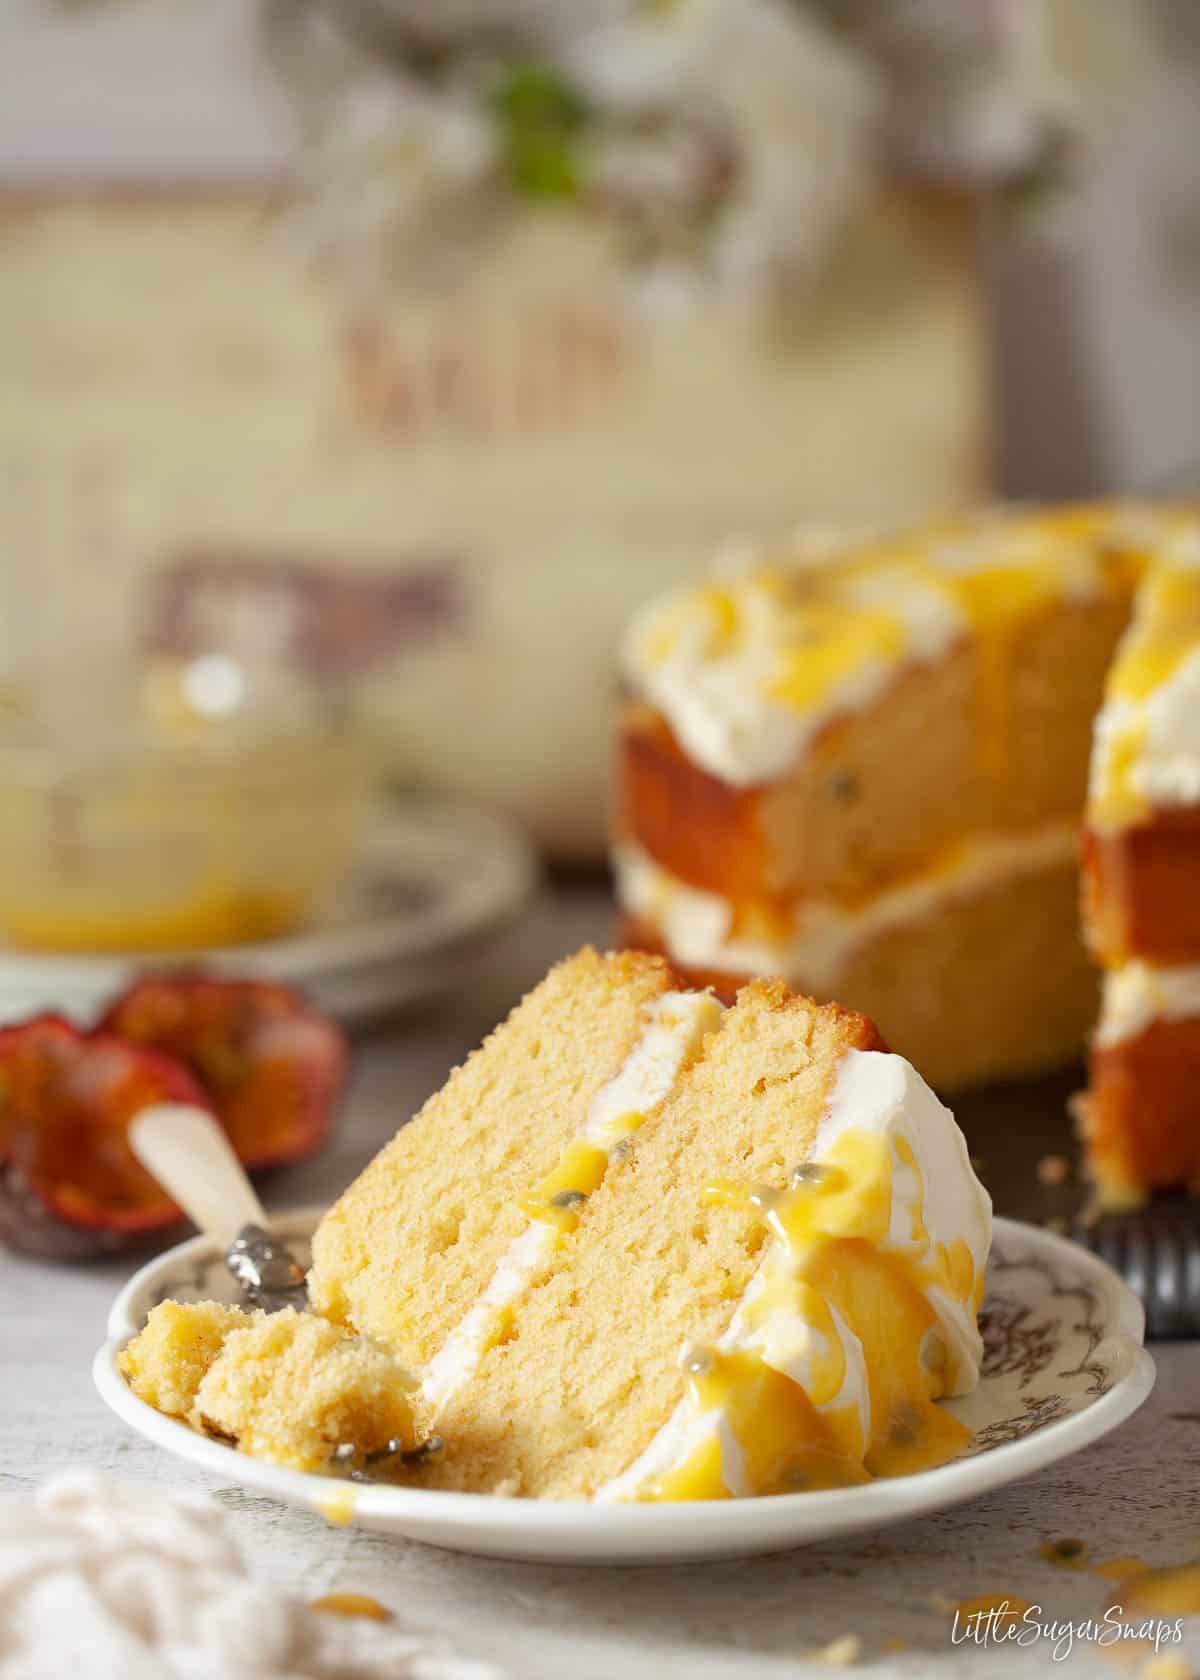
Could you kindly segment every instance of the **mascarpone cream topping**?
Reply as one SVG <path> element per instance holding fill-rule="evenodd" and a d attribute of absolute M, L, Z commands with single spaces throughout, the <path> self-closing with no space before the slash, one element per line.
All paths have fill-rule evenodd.
<path fill-rule="evenodd" d="M 1098 1048 L 1108 1048 L 1134 1037 L 1158 1020 L 1178 1020 L 1200 1016 L 1200 965 L 1159 968 L 1134 959 L 1105 974 L 1100 1017 L 1093 1039 Z"/>
<path fill-rule="evenodd" d="M 976 1322 L 991 1234 L 991 1203 L 970 1165 L 965 1142 L 952 1116 L 904 1059 L 892 1054 L 850 1050 L 842 1060 L 810 1161 L 798 1171 L 792 1192 L 761 1192 L 774 1238 L 716 1349 L 684 1349 L 680 1360 L 689 1375 L 689 1392 L 637 1460 L 596 1494 L 600 1500 L 742 1496 L 781 1490 L 778 1467 L 791 1453 L 792 1487 L 861 1480 L 941 1461 L 966 1443 L 961 1424 L 931 1404 L 935 1398 L 968 1393 L 978 1381 L 983 1350 Z M 809 1439 L 796 1468 L 795 1448 Z M 785 1458 L 771 1462 L 771 1442 Z"/>
<path fill-rule="evenodd" d="M 1169 561 L 1141 587 L 1134 621 L 1119 648 L 1108 682 L 1105 703 L 1095 722 L 1089 789 L 1089 819 L 1096 827 L 1117 827 L 1147 819 L 1155 809 L 1200 805 L 1200 540 L 1193 533 L 1190 543 L 1178 538 Z"/>
<path fill-rule="evenodd" d="M 671 959 L 689 968 L 735 974 L 776 974 L 824 992 L 834 989 L 856 949 L 871 938 L 924 919 L 950 899 L 967 896 L 1003 879 L 1072 860 L 1077 846 L 1077 824 L 1062 821 L 1025 834 L 994 837 L 971 843 L 943 866 L 885 889 L 864 904 L 849 909 L 830 901 L 808 901 L 797 906 L 789 929 L 753 937 L 735 931 L 735 906 L 728 900 L 678 880 L 633 843 L 614 849 L 617 900 L 626 911 L 656 928 Z"/>
<path fill-rule="evenodd" d="M 1084 599 L 1109 587 L 1100 545 L 1120 532 L 1124 510 L 1090 510 L 1050 515 L 991 512 L 971 522 L 945 522 L 924 532 L 852 548 L 833 543 L 833 562 L 822 567 L 801 543 L 782 557 L 770 551 L 757 569 L 674 594 L 647 607 L 634 621 L 622 651 L 623 671 L 631 689 L 663 714 L 692 762 L 733 786 L 748 786 L 776 779 L 791 767 L 829 719 L 870 703 L 907 664 L 937 660 L 952 643 L 973 632 L 1001 645 L 1023 617 L 1057 598 Z"/>
<path fill-rule="evenodd" d="M 427 1366 L 420 1389 L 424 1399 L 438 1409 L 472 1375 L 514 1306 L 553 1255 L 562 1235 L 578 1222 L 578 1209 L 602 1180 L 606 1168 L 623 1143 L 668 1096 L 682 1071 L 699 1049 L 702 1039 L 720 1024 L 721 1006 L 706 992 L 666 992 L 649 1007 L 641 1034 L 622 1067 L 592 1098 L 584 1124 L 552 1173 L 521 1204 L 530 1221 L 499 1261 L 484 1291 Z"/>

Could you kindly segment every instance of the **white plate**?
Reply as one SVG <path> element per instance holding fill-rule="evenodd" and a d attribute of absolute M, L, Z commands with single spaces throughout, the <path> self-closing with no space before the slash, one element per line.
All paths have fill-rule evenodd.
<path fill-rule="evenodd" d="M 454 980 L 483 943 L 501 928 L 531 895 L 538 872 L 529 845 L 512 825 L 477 807 L 415 797 L 380 806 L 368 825 L 351 880 L 312 926 L 290 936 L 245 945 L 143 955 L 43 955 L 0 947 L 0 1018 L 9 1019 L 41 1009 L 58 1009 L 80 1020 L 91 1020 L 112 997 L 146 969 L 203 966 L 206 971 L 279 980 L 301 987 L 323 1010 L 351 1023 L 433 994 Z"/>
<path fill-rule="evenodd" d="M 135 1397 L 116 1368 L 116 1354 L 164 1296 L 234 1298 L 234 1287 L 205 1237 L 180 1244 L 141 1269 L 121 1292 L 110 1313 L 107 1342 L 97 1353 L 92 1374 L 102 1398 L 134 1429 L 180 1457 L 227 1480 L 284 1501 L 374 1530 L 461 1551 L 513 1559 L 585 1564 L 663 1563 L 771 1552 L 873 1528 L 951 1505 L 1029 1474 L 1101 1438 L 1131 1414 L 1150 1393 L 1156 1371 L 1142 1345 L 1143 1313 L 1136 1296 L 1107 1265 L 1075 1245 L 1042 1230 L 998 1219 L 984 1310 L 985 1365 L 979 1390 L 951 1407 L 974 1431 L 968 1455 L 935 1470 L 849 1489 L 706 1503 L 600 1505 L 530 1501 L 337 1481 L 255 1460 L 161 1415 Z M 275 1222 L 301 1254 L 318 1216 L 310 1210 Z"/>

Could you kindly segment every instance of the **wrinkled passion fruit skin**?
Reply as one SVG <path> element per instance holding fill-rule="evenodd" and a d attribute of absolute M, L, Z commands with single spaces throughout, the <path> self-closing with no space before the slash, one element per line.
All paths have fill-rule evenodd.
<path fill-rule="evenodd" d="M 51 1013 L 0 1030 L 0 1243 L 38 1258 L 77 1260 L 124 1251 L 165 1235 L 183 1216 L 131 1154 L 127 1139 L 128 1122 L 144 1107 L 161 1101 L 204 1106 L 219 1119 L 244 1165 L 255 1171 L 301 1159 L 321 1146 L 328 1134 L 347 1070 L 347 1046 L 341 1030 L 285 985 L 193 975 L 146 976 L 115 1001 L 94 1031 L 87 1032 Z"/>
<path fill-rule="evenodd" d="M 65 1218 L 51 1208 L 17 1167 L 0 1162 L 0 1244 L 31 1258 L 70 1262 L 97 1259 L 153 1244 L 182 1221 L 182 1215 L 174 1206 L 151 1228 L 140 1231 L 80 1224 Z"/>
<path fill-rule="evenodd" d="M 104 1034 L 83 1032 L 59 1016 L 43 1015 L 0 1031 L 0 1240 L 13 1249 L 40 1258 L 75 1260 L 116 1252 L 168 1230 L 181 1219 L 180 1211 L 133 1156 L 126 1139 L 133 1116 L 154 1102 L 189 1103 L 212 1109 L 206 1094 L 187 1071 L 171 1059 Z"/>
<path fill-rule="evenodd" d="M 146 976 L 115 1001 L 101 1020 L 101 1029 L 177 1059 L 205 1089 L 242 1162 L 253 1170 L 288 1163 L 312 1153 L 327 1139 L 344 1083 L 348 1060 L 346 1041 L 339 1027 L 286 985 L 254 980 L 228 980 L 192 974 Z"/>

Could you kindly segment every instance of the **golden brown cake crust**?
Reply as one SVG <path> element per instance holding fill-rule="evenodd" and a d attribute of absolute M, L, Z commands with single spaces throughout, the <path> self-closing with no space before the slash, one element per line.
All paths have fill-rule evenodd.
<path fill-rule="evenodd" d="M 1090 1092 L 1086 1102 L 1084 1128 L 1091 1168 L 1104 1200 L 1116 1203 L 1137 1199 L 1149 1189 L 1185 1187 L 1200 1195 L 1200 1017 L 1180 1020 L 1159 1020 L 1126 1041 L 1092 1051 Z"/>
<path fill-rule="evenodd" d="M 1110 967 L 1134 957 L 1162 967 L 1200 964 L 1200 890 L 1196 884 L 1200 867 L 1200 808 L 1185 807 L 1158 812 L 1151 821 L 1112 831 L 1085 830 L 1082 841 L 1082 886 L 1084 926 L 1097 959 Z"/>

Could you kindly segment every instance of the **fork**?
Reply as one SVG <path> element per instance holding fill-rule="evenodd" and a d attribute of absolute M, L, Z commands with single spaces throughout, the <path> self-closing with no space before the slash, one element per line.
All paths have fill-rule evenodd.
<path fill-rule="evenodd" d="M 132 1120 L 128 1135 L 133 1154 L 223 1254 L 226 1266 L 248 1304 L 270 1312 L 293 1306 L 298 1311 L 309 1310 L 306 1273 L 282 1240 L 271 1233 L 261 1202 L 222 1128 L 207 1111 L 187 1104 L 160 1104 L 147 1107 Z M 375 1481 L 377 1472 L 399 1463 L 410 1464 L 441 1450 L 441 1440 L 433 1435 L 415 1448 L 407 1449 L 397 1439 L 365 1455 L 353 1441 L 335 1446 L 330 1465 L 357 1482 Z"/>
<path fill-rule="evenodd" d="M 1134 1212 L 1105 1214 L 1088 1226 L 1080 1221 L 1071 1234 L 1115 1268 L 1141 1298 L 1145 1307 L 1147 1335 L 1153 1339 L 1200 1337 L 1200 1205 L 1187 1197 L 1163 1197 Z"/>

